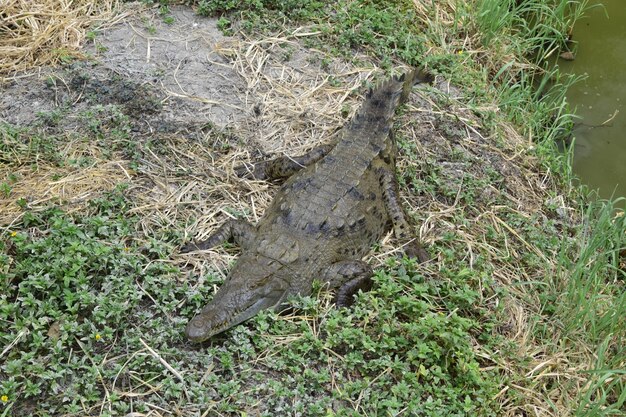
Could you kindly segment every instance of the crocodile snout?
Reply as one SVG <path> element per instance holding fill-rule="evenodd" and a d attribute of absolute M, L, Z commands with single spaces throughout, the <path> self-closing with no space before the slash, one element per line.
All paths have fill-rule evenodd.
<path fill-rule="evenodd" d="M 200 314 L 193 318 L 188 324 L 185 331 L 187 338 L 194 342 L 202 342 L 206 340 L 213 335 L 211 321 L 204 315 Z"/>

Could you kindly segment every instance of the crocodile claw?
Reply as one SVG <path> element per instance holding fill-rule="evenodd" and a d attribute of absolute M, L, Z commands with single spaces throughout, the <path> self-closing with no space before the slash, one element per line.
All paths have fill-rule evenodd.
<path fill-rule="evenodd" d="M 235 174 L 240 178 L 262 180 L 266 180 L 267 176 L 265 171 L 266 165 L 263 161 L 255 164 L 245 163 L 234 168 Z"/>
<path fill-rule="evenodd" d="M 193 242 L 189 242 L 181 247 L 179 253 L 186 253 L 196 251 L 201 249 Z"/>

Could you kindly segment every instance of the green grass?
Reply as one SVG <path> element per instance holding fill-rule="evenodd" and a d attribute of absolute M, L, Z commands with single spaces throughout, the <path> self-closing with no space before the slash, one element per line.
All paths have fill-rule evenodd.
<path fill-rule="evenodd" d="M 575 409 L 576 415 L 595 416 L 623 415 L 626 405 L 626 379 L 624 341 L 626 337 L 626 271 L 620 268 L 620 253 L 626 246 L 626 220 L 624 216 L 616 217 L 615 205 L 620 201 L 614 203 L 594 202 L 581 209 L 586 220 L 575 237 L 575 244 L 565 246 L 559 257 L 559 268 L 552 283 L 555 298 L 555 315 L 561 323 L 563 336 L 572 344 L 581 344 L 592 347 L 596 361 L 593 368 L 586 370 L 589 378 L 587 390 L 581 393 L 579 406 Z"/>
<path fill-rule="evenodd" d="M 296 1 L 291 0 L 273 1 L 249 1 L 237 2 L 227 1 L 198 1 L 198 13 L 202 15 L 217 15 L 229 21 L 239 18 L 244 29 L 253 32 L 269 32 L 279 30 L 286 19 L 293 24 L 313 25 L 323 33 L 319 38 L 312 40 L 310 45 L 322 48 L 330 52 L 348 57 L 353 55 L 354 48 L 363 48 L 380 58 L 383 66 L 390 68 L 391 64 L 390 58 L 395 56 L 411 64 L 418 64 L 418 58 L 423 56 L 424 49 L 423 36 L 417 35 L 412 29 L 417 17 L 410 2 L 390 2 L 391 7 L 387 7 L 384 3 L 372 1 L 355 2 L 351 1 L 340 1 L 333 5 L 318 0 Z M 332 40 L 330 46 L 326 40 Z"/>

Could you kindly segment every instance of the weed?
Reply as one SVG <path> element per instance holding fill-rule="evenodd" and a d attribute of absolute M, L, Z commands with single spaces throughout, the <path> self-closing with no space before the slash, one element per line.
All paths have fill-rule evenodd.
<path fill-rule="evenodd" d="M 144 29 L 151 35 L 155 35 L 157 31 L 157 29 L 153 22 L 152 22 L 145 18 L 142 18 L 142 22 L 144 26 Z"/>
<path fill-rule="evenodd" d="M 232 24 L 230 20 L 224 17 L 220 17 L 217 22 L 217 26 L 222 32 L 225 36 L 232 36 L 231 25 Z"/>
<path fill-rule="evenodd" d="M 2 193 L 6 199 L 7 198 L 11 195 L 11 188 L 10 184 L 6 182 L 2 182 L 1 184 L 0 182 L 0 193 Z"/>
<path fill-rule="evenodd" d="M 165 4 L 161 4 L 159 8 L 159 14 L 162 18 L 163 22 L 169 25 L 174 24 L 175 22 L 175 18 L 170 14 L 171 12 L 169 5 Z"/>
<path fill-rule="evenodd" d="M 0 161 L 10 164 L 16 161 L 29 160 L 34 162 L 42 160 L 56 164 L 62 164 L 62 159 L 58 151 L 59 138 L 57 137 L 35 132 L 30 128 L 23 128 L 14 126 L 4 123 L 0 123 Z"/>
<path fill-rule="evenodd" d="M 97 32 L 94 30 L 89 30 L 85 36 L 88 41 L 94 42 L 97 36 Z"/>
<path fill-rule="evenodd" d="M 57 127 L 66 114 L 65 110 L 59 109 L 55 109 L 47 112 L 38 112 L 37 117 L 41 122 L 42 124 L 51 127 Z"/>
<path fill-rule="evenodd" d="M 61 63 L 66 64 L 70 64 L 75 58 L 75 57 L 70 50 L 63 48 L 59 48 L 57 49 L 53 49 L 52 52 Z"/>

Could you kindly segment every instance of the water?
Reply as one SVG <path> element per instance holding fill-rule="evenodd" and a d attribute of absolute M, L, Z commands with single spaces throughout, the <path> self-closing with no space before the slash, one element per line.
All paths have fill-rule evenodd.
<path fill-rule="evenodd" d="M 626 198 L 626 110 L 624 106 L 626 100 L 626 0 L 591 0 L 590 5 L 595 6 L 586 13 L 586 17 L 578 21 L 573 32 L 573 40 L 579 43 L 575 60 L 570 62 L 559 60 L 559 65 L 564 72 L 579 74 L 588 74 L 587 79 L 576 84 L 568 92 L 567 97 L 575 112 L 581 119 L 577 121 L 573 134 L 575 139 L 573 170 L 590 189 L 598 189 L 600 197 L 606 198 L 622 196 Z M 605 7 L 597 6 L 601 2 Z"/>

